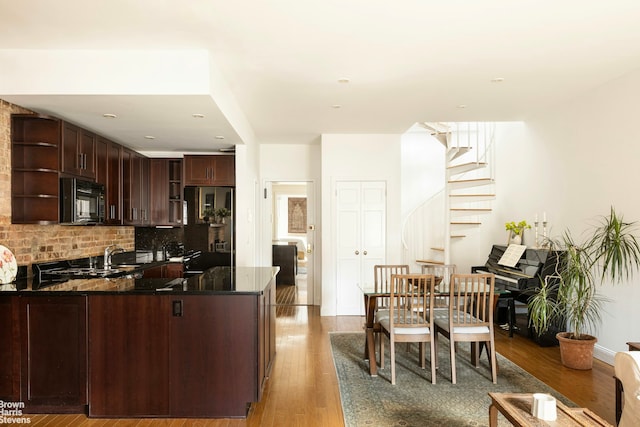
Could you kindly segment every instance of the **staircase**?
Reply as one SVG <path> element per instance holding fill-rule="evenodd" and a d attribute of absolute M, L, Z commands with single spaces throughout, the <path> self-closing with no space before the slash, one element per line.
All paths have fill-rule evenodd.
<path fill-rule="evenodd" d="M 473 230 L 481 226 L 483 220 L 492 210 L 491 202 L 495 199 L 494 182 L 493 157 L 494 123 L 482 123 L 421 123 L 422 127 L 429 131 L 433 137 L 445 146 L 445 173 L 443 190 L 426 201 L 408 217 L 404 224 L 402 233 L 405 247 L 404 260 L 410 262 L 444 264 L 450 263 L 451 243 L 464 238 Z"/>

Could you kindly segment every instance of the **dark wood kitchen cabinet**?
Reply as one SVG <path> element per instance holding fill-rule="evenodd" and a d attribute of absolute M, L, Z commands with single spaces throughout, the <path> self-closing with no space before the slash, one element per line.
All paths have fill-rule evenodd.
<path fill-rule="evenodd" d="M 26 410 L 30 413 L 65 412 L 74 413 L 86 411 L 87 399 L 87 296 L 19 296 L 19 303 L 21 355 L 21 401 L 25 403 Z"/>
<path fill-rule="evenodd" d="M 173 263 L 164 264 L 160 266 L 149 268 L 144 270 L 143 275 L 144 278 L 182 278 L 184 274 L 184 267 L 183 263 L 177 262 L 171 262 Z"/>
<path fill-rule="evenodd" d="M 12 163 L 11 184 L 12 224 L 53 224 L 59 222 L 59 153 L 61 130 L 61 121 L 52 117 L 41 115 L 13 114 L 11 118 L 11 131 L 12 145 L 11 149 Z"/>
<path fill-rule="evenodd" d="M 134 151 L 124 147 L 122 151 L 122 195 L 123 217 L 123 224 L 128 225 L 149 225 L 150 221 L 149 210 L 149 159 L 142 155 Z"/>
<path fill-rule="evenodd" d="M 259 400 L 259 389 L 261 384 L 258 380 L 258 341 L 256 335 L 259 321 L 257 309 L 256 296 L 247 295 L 227 296 L 192 296 L 187 295 L 171 298 L 174 306 L 178 300 L 181 306 L 180 316 L 173 316 L 171 320 L 171 365 L 181 368 L 169 370 L 169 380 L 171 387 L 171 416 L 184 417 L 246 416 L 250 402 Z"/>
<path fill-rule="evenodd" d="M 89 328 L 91 332 L 89 347 L 90 384 L 89 417 L 127 417 L 150 416 L 193 417 L 245 417 L 251 402 L 259 401 L 275 350 L 275 304 L 272 283 L 265 294 L 215 295 L 111 295 L 89 296 Z"/>
<path fill-rule="evenodd" d="M 151 225 L 165 225 L 178 226 L 182 225 L 183 202 L 182 191 L 182 159 L 150 159 L 150 203 Z"/>
<path fill-rule="evenodd" d="M 89 417 L 128 417 L 169 416 L 169 390 L 168 373 L 170 368 L 168 351 L 169 343 L 169 323 L 168 318 L 171 314 L 171 301 L 165 297 L 153 295 L 91 295 L 89 299 L 89 328 L 91 335 L 89 342 Z"/>
<path fill-rule="evenodd" d="M 2 368 L 0 371 L 0 400 L 12 402 L 20 401 L 20 351 L 19 328 L 17 327 L 18 311 L 18 298 L 14 296 L 0 296 L 0 328 L 3 332 L 3 336 L 2 345 L 0 345 L 0 365 Z"/>
<path fill-rule="evenodd" d="M 105 185 L 105 223 L 111 225 L 122 225 L 122 152 L 123 148 L 121 145 L 99 136 L 96 141 L 96 181 L 101 184 Z"/>
<path fill-rule="evenodd" d="M 235 186 L 235 156 L 225 155 L 184 155 L 185 180 L 184 185 L 189 186 Z"/>
<path fill-rule="evenodd" d="M 96 135 L 89 131 L 67 122 L 62 122 L 62 141 L 60 154 L 61 164 L 61 172 L 72 175 L 85 178 L 93 181 L 96 177 L 95 153 L 96 147 Z"/>

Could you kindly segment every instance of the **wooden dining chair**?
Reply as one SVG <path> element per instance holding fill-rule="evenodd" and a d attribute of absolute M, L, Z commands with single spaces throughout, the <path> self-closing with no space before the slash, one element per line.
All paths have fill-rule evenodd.
<path fill-rule="evenodd" d="M 450 342 L 451 374 L 452 383 L 456 384 L 456 343 L 461 342 L 467 342 L 476 343 L 483 342 L 487 345 L 491 368 L 492 382 L 497 384 L 497 367 L 494 340 L 493 314 L 494 308 L 494 295 L 495 279 L 493 274 L 452 274 L 449 292 L 449 307 L 448 311 L 438 310 L 435 315 L 435 324 L 436 332 L 446 336 Z"/>
<path fill-rule="evenodd" d="M 412 274 L 392 275 L 389 303 L 389 316 L 380 320 L 381 331 L 389 340 L 390 347 L 391 383 L 396 385 L 395 358 L 395 344 L 399 342 L 409 343 L 414 342 L 419 343 L 419 358 L 421 367 L 425 369 L 425 343 L 430 342 L 431 370 L 431 383 L 436 384 L 436 373 L 434 327 L 434 321 L 431 310 L 434 302 L 434 286 L 435 280 L 433 275 Z M 384 340 L 381 339 L 380 351 L 381 357 L 381 368 L 384 368 Z"/>
<path fill-rule="evenodd" d="M 452 274 L 456 274 L 457 268 L 455 264 L 423 264 L 421 268 L 422 274 L 430 274 L 441 279 L 437 285 L 437 290 L 448 290 L 451 277 Z M 435 300 L 435 307 L 448 308 L 448 304 L 449 296 L 438 296 Z"/>
<path fill-rule="evenodd" d="M 403 274 L 409 274 L 409 265 L 393 264 L 388 264 L 386 265 L 374 265 L 374 284 L 375 292 L 386 293 L 390 292 L 391 286 L 391 279 L 393 275 Z M 378 297 L 376 300 L 376 304 L 373 327 L 374 335 L 380 343 L 379 333 L 381 332 L 380 326 L 380 320 L 389 316 L 389 298 L 385 297 Z M 384 356 L 381 352 L 380 356 L 382 361 Z"/>

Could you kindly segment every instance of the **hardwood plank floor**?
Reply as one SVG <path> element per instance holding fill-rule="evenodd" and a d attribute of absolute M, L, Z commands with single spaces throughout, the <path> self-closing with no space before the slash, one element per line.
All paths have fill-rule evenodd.
<path fill-rule="evenodd" d="M 293 306 L 279 306 L 277 316 L 277 355 L 261 401 L 253 406 L 247 419 L 90 419 L 82 415 L 28 415 L 32 425 L 53 427 L 58 426 L 119 426 L 126 427 L 161 426 L 174 427 L 297 426 L 343 426 L 343 417 L 337 381 L 328 336 L 331 331 L 362 331 L 363 317 L 321 317 L 318 306 Z M 592 371 L 576 371 L 564 368 L 560 363 L 559 349 L 555 347 L 543 348 L 521 336 L 508 337 L 507 333 L 496 328 L 496 345 L 497 351 L 560 392 L 579 405 L 587 407 L 614 425 L 614 392 L 613 367 L 597 361 Z"/>

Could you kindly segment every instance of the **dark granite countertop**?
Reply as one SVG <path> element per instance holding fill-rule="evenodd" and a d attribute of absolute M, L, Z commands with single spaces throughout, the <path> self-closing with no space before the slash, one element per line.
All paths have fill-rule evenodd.
<path fill-rule="evenodd" d="M 278 267 L 215 267 L 198 275 L 188 278 L 171 279 L 167 278 L 137 278 L 129 277 L 70 279 L 38 289 L 33 288 L 32 278 L 19 280 L 11 284 L 0 285 L 0 292 L 48 294 L 47 293 L 57 294 L 64 292 L 83 294 L 96 294 L 100 293 L 121 294 L 261 294 L 278 272 Z"/>

